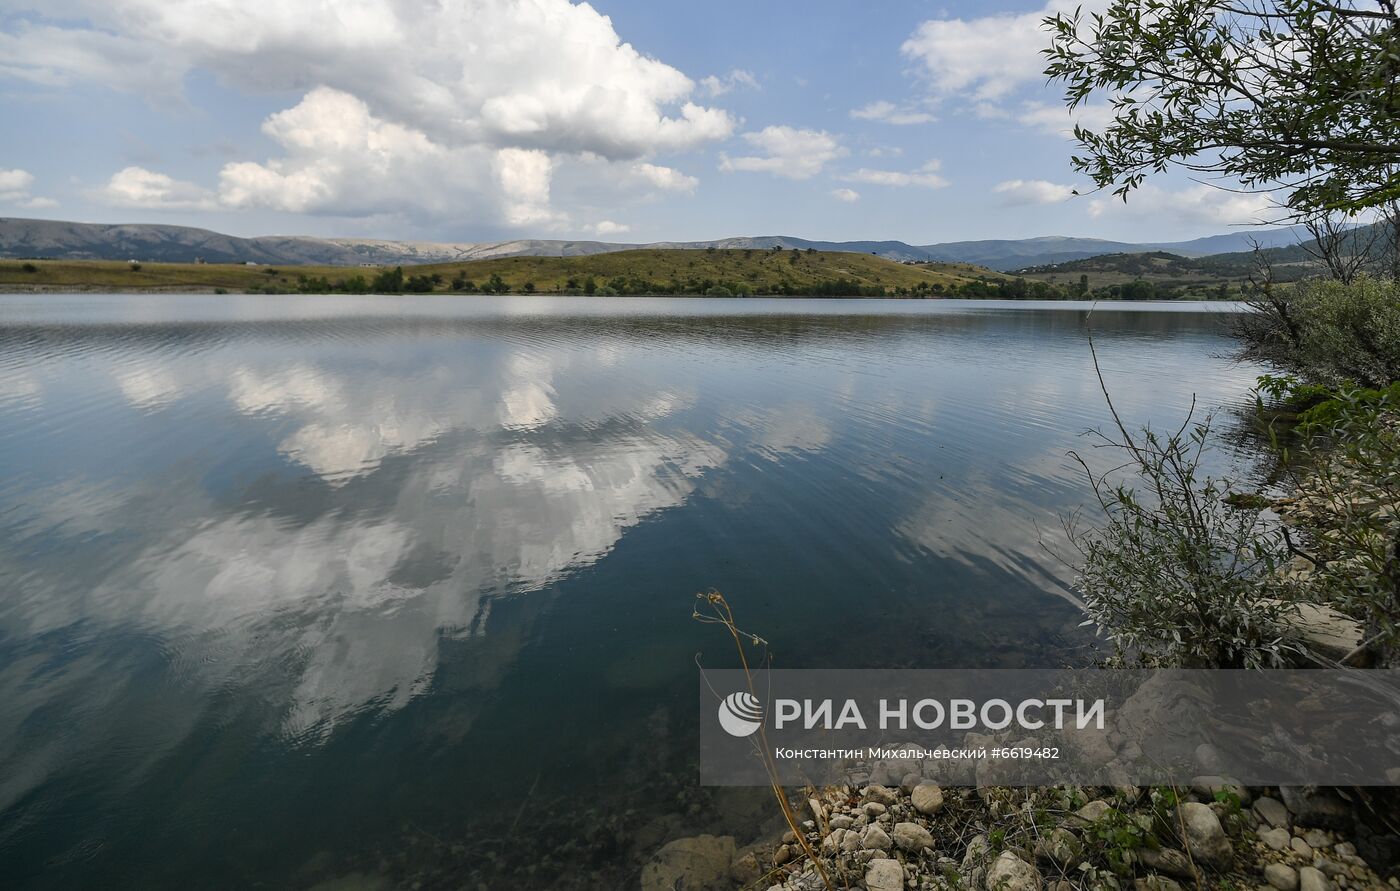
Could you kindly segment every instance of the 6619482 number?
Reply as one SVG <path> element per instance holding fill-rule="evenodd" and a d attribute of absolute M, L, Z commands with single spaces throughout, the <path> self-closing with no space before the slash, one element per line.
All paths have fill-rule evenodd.
<path fill-rule="evenodd" d="M 1028 760 L 1032 759 L 1047 760 L 1058 760 L 1060 751 L 1058 747 L 1001 747 L 990 749 L 989 753 L 992 758 L 1016 760 Z"/>

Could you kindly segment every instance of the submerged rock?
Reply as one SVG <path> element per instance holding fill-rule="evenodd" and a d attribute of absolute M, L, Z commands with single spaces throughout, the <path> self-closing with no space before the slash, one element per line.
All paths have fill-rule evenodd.
<path fill-rule="evenodd" d="M 731 836 L 700 835 L 696 837 L 675 840 L 662 847 L 641 871 L 641 891 L 674 891 L 677 887 L 690 891 L 729 891 L 732 887 L 731 864 L 735 854 L 735 839 Z"/>

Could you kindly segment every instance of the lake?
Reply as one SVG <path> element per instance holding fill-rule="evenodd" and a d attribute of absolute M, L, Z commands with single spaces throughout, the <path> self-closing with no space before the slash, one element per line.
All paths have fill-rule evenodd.
<path fill-rule="evenodd" d="M 638 862 L 664 840 L 705 831 L 747 838 L 774 825 L 769 793 L 697 786 L 697 665 L 732 667 L 728 638 L 690 617 L 696 591 L 723 590 L 745 629 L 766 637 L 779 667 L 1003 667 L 1085 665 L 1099 652 L 1074 602 L 1070 571 L 1045 552 L 1064 544 L 1057 519 L 1089 494 L 1069 449 L 1106 464 L 1082 433 L 1109 420 L 1085 335 L 1088 318 L 1109 389 L 1126 421 L 1176 427 L 1192 401 L 1227 414 L 1246 401 L 1258 369 L 1230 361 L 1229 303 L 1102 305 L 965 301 L 102 295 L 6 295 L 0 297 L 0 885 L 25 888 L 589 888 L 634 887 Z M 1222 469 L 1243 461 L 1224 447 L 1211 458 Z"/>

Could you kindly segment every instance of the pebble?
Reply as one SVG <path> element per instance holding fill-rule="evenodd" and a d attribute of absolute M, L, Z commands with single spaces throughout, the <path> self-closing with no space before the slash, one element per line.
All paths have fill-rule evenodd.
<path fill-rule="evenodd" d="M 934 784 L 921 784 L 914 787 L 911 793 L 911 800 L 915 809 L 924 815 L 933 815 L 941 811 L 944 805 L 944 797 L 941 788 Z"/>
<path fill-rule="evenodd" d="M 875 859 L 868 864 L 865 875 L 865 884 L 868 891 L 903 891 L 905 886 L 903 869 L 897 861 L 889 859 Z"/>
<path fill-rule="evenodd" d="M 1332 839 L 1328 833 L 1322 830 L 1316 829 L 1309 829 L 1302 836 L 1304 840 L 1314 849 L 1323 848 L 1331 844 Z"/>
<path fill-rule="evenodd" d="M 895 825 L 892 836 L 894 843 L 907 852 L 915 853 L 933 847 L 933 838 L 927 829 L 915 823 L 909 822 L 902 822 Z"/>
<path fill-rule="evenodd" d="M 1101 819 L 1112 807 L 1104 800 L 1095 800 L 1087 803 L 1073 814 L 1071 822 L 1076 822 L 1082 825 L 1090 825 Z"/>
<path fill-rule="evenodd" d="M 1258 839 L 1274 851 L 1282 851 L 1288 848 L 1291 840 L 1287 830 L 1282 828 L 1276 828 L 1267 830 L 1258 833 Z"/>
<path fill-rule="evenodd" d="M 877 803 L 884 806 L 889 806 L 897 803 L 898 797 L 896 793 L 882 785 L 877 784 L 868 786 L 863 791 L 863 796 L 866 801 Z"/>
<path fill-rule="evenodd" d="M 1304 866 L 1299 871 L 1299 891 L 1331 891 L 1331 883 L 1320 870 L 1312 866 Z"/>
<path fill-rule="evenodd" d="M 1181 885 L 1172 879 L 1157 875 L 1151 875 L 1144 879 L 1137 879 L 1134 883 L 1134 891 L 1182 891 Z"/>
<path fill-rule="evenodd" d="M 1316 861 L 1315 866 L 1325 874 L 1334 878 L 1345 875 L 1348 869 L 1343 865 L 1334 861 L 1325 858 L 1321 858 Z"/>
<path fill-rule="evenodd" d="M 871 825 L 865 832 L 863 839 L 863 847 L 868 850 L 888 850 L 891 846 L 892 842 L 889 835 L 878 825 Z"/>
<path fill-rule="evenodd" d="M 1216 814 L 1208 806 L 1195 802 L 1184 802 L 1178 810 L 1184 825 L 1188 849 L 1197 861 L 1223 871 L 1229 869 L 1233 861 L 1233 849 Z"/>
<path fill-rule="evenodd" d="M 1264 877 L 1271 886 L 1279 891 L 1296 891 L 1299 887 L 1299 875 L 1292 867 L 1279 863 L 1270 863 L 1264 869 Z"/>
<path fill-rule="evenodd" d="M 1306 860 L 1311 860 L 1313 856 L 1313 852 L 1312 848 L 1307 841 L 1298 837 L 1293 837 L 1290 842 L 1290 846 L 1293 851 Z"/>
<path fill-rule="evenodd" d="M 988 870 L 985 881 L 986 887 L 1003 891 L 1041 891 L 1043 883 L 1040 873 L 1033 865 L 1027 863 L 1009 851 L 1004 851 L 997 857 Z"/>
<path fill-rule="evenodd" d="M 1282 802 L 1270 797 L 1261 797 L 1254 802 L 1253 807 L 1254 812 L 1265 822 L 1274 827 L 1287 828 L 1289 821 L 1287 809 Z"/>
<path fill-rule="evenodd" d="M 1140 860 L 1147 867 L 1179 878 L 1194 879 L 1194 871 L 1188 859 L 1184 853 L 1176 849 L 1162 847 L 1160 848 L 1144 848 L 1137 852 Z"/>

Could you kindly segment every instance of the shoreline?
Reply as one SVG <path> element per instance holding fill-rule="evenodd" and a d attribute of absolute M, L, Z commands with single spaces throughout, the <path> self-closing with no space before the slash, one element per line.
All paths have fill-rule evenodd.
<path fill-rule="evenodd" d="M 1191 888 L 1261 888 L 1274 891 L 1398 891 L 1400 875 L 1380 876 L 1371 865 L 1382 854 L 1348 818 L 1349 806 L 1328 790 L 1241 786 L 1221 777 L 1199 776 L 1189 789 L 1122 787 L 942 788 L 914 773 L 891 785 L 837 786 L 810 792 L 800 804 L 803 832 L 836 887 L 863 887 L 871 891 L 960 891 L 1071 891 L 1078 888 L 1178 891 Z M 801 861 L 802 849 L 791 832 L 738 847 L 733 837 L 705 835 L 675 840 L 662 847 L 641 871 L 641 891 L 664 891 L 671 888 L 815 891 L 826 887 L 817 871 Z"/>

